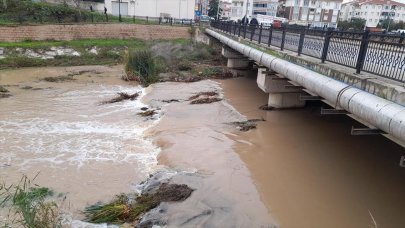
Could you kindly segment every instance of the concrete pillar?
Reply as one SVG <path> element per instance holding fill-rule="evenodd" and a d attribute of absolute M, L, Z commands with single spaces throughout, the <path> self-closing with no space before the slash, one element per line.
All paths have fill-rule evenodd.
<path fill-rule="evenodd" d="M 290 86 L 293 85 L 287 80 L 276 75 L 276 73 L 268 70 L 267 68 L 258 68 L 257 81 L 258 87 L 262 89 L 264 92 L 269 93 L 268 107 L 269 106 L 276 108 L 291 108 L 302 107 L 305 105 L 305 101 L 299 99 L 302 92 L 302 89 Z"/>
<path fill-rule="evenodd" d="M 302 93 L 269 93 L 268 106 L 281 109 L 286 108 L 295 108 L 304 107 L 305 105 L 305 101 L 299 99 L 301 94 Z"/>
<path fill-rule="evenodd" d="M 224 46 L 222 48 L 222 53 L 221 51 L 222 56 L 223 56 L 228 59 L 227 62 L 227 67 L 233 69 L 245 69 L 249 67 L 249 63 L 250 63 L 249 59 L 242 54 L 228 47 Z"/>
<path fill-rule="evenodd" d="M 249 59 L 245 58 L 239 59 L 233 59 L 229 58 L 227 61 L 227 67 L 233 69 L 244 69 L 249 67 L 249 63 L 250 63 Z"/>

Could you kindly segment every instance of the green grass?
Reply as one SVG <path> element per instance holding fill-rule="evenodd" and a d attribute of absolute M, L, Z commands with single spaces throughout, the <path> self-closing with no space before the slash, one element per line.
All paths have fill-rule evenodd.
<path fill-rule="evenodd" d="M 101 12 L 92 12 L 88 10 L 82 9 L 62 4 L 63 0 L 58 4 L 54 4 L 43 2 L 33 2 L 30 0 L 7 0 L 7 8 L 4 8 L 2 0 L 0 2 L 0 25 L 34 24 L 44 24 L 67 23 L 118 23 L 145 24 L 158 24 L 158 21 L 152 20 L 147 21 L 146 19 L 135 19 L 131 17 L 126 17 L 122 16 L 121 22 L 119 22 L 119 17 L 108 14 L 108 17 Z"/>
<path fill-rule="evenodd" d="M 158 70 L 156 62 L 153 56 L 151 51 L 147 49 L 142 49 L 138 50 L 131 50 L 128 55 L 126 63 L 125 69 L 127 73 L 127 77 L 124 79 L 131 80 L 136 80 L 141 82 L 145 86 L 147 86 L 158 81 L 159 80 L 157 74 L 158 74 Z"/>
<path fill-rule="evenodd" d="M 55 201 L 50 200 L 48 199 L 54 195 L 53 191 L 47 188 L 37 186 L 31 182 L 33 181 L 24 176 L 18 184 L 9 186 L 4 183 L 0 185 L 0 206 L 9 209 L 9 213 L 6 220 L 0 222 L 1 227 L 16 227 L 37 228 L 41 227 L 48 228 L 53 228 L 62 227 L 62 219 L 59 207 Z"/>
<path fill-rule="evenodd" d="M 47 48 L 54 46 L 75 47 L 80 47 L 84 48 L 96 46 L 103 47 L 124 47 L 122 46 L 129 47 L 140 47 L 145 45 L 144 41 L 137 39 L 122 40 L 120 39 L 79 39 L 81 40 L 63 41 L 54 41 L 50 40 L 40 41 L 33 41 L 27 40 L 29 41 L 15 42 L 0 42 L 0 47 L 9 48 L 28 48 L 32 49 Z"/>
<path fill-rule="evenodd" d="M 104 55 L 100 54 L 99 55 L 85 54 L 79 57 L 67 56 L 58 56 L 53 59 L 47 59 L 47 60 L 35 58 L 31 58 L 23 56 L 10 56 L 6 58 L 0 60 L 0 69 L 4 69 L 26 67 L 30 67 L 53 66 L 69 66 L 92 65 L 113 65 L 122 63 L 123 59 L 121 54 L 113 54 L 108 52 Z"/>

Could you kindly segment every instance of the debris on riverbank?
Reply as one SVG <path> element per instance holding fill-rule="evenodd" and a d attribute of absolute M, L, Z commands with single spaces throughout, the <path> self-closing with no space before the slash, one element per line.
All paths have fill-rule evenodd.
<path fill-rule="evenodd" d="M 230 124 L 236 125 L 237 128 L 241 131 L 248 131 L 257 127 L 257 122 L 262 121 L 266 121 L 263 118 L 261 119 L 252 119 L 245 121 L 234 122 Z"/>
<path fill-rule="evenodd" d="M 143 112 L 138 113 L 138 115 L 142 116 L 143 117 L 147 117 L 152 116 L 158 113 L 157 112 L 157 111 L 152 109 L 150 110 L 146 110 Z"/>
<path fill-rule="evenodd" d="M 189 103 L 191 104 L 207 104 L 221 101 L 222 100 L 221 98 L 213 97 L 207 97 L 203 98 L 199 98 L 194 100 Z"/>
<path fill-rule="evenodd" d="M 106 101 L 104 101 L 100 104 L 108 104 L 113 103 L 120 102 L 124 100 L 135 100 L 139 95 L 139 93 L 129 94 L 125 92 L 119 92 L 117 97 L 111 99 Z"/>
<path fill-rule="evenodd" d="M 0 85 L 0 93 L 5 93 L 9 92 L 6 88 Z"/>
<path fill-rule="evenodd" d="M 267 111 L 270 111 L 276 109 L 274 107 L 270 106 L 267 104 L 263 105 L 258 108 L 261 110 Z"/>
<path fill-rule="evenodd" d="M 46 77 L 42 79 L 45 81 L 50 82 L 59 82 L 72 81 L 77 80 L 72 77 L 74 76 L 68 75 L 65 76 L 50 77 Z"/>
<path fill-rule="evenodd" d="M 7 98 L 12 96 L 13 95 L 9 94 L 9 90 L 8 90 L 4 87 L 0 85 L 0 98 Z"/>
<path fill-rule="evenodd" d="M 120 194 L 114 200 L 109 203 L 102 205 L 99 204 L 87 207 L 84 212 L 87 221 L 94 223 L 113 223 L 118 224 L 129 223 L 136 225 L 140 220 L 143 214 L 156 207 L 162 202 L 174 202 L 183 201 L 189 197 L 194 190 L 184 184 L 178 184 L 162 183 L 161 185 L 146 192 L 136 197 L 130 195 Z"/>
<path fill-rule="evenodd" d="M 189 100 L 193 100 L 199 98 L 201 96 L 207 96 L 209 97 L 214 96 L 218 96 L 218 93 L 213 91 L 209 92 L 201 92 L 197 94 L 190 97 Z"/>
<path fill-rule="evenodd" d="M 195 95 L 192 96 L 187 100 L 191 101 L 190 104 L 205 104 L 217 102 L 222 100 L 221 98 L 217 97 L 218 95 L 218 93 L 213 91 L 209 92 L 201 92 Z"/>
<path fill-rule="evenodd" d="M 13 96 L 11 94 L 5 93 L 0 93 L 0 98 L 7 98 Z"/>

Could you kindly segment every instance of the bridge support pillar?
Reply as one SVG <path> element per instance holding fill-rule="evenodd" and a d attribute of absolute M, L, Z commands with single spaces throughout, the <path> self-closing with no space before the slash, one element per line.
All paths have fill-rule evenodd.
<path fill-rule="evenodd" d="M 276 73 L 271 71 L 266 68 L 259 68 L 258 70 L 257 81 L 258 87 L 262 89 L 264 92 L 269 93 L 268 106 L 276 108 L 291 108 L 302 107 L 305 105 L 305 101 L 300 99 L 300 96 L 302 92 L 301 88 L 294 87 L 288 80 L 288 79 L 277 76 Z"/>
<path fill-rule="evenodd" d="M 280 108 L 295 108 L 304 107 L 305 105 L 305 101 L 301 100 L 300 101 L 300 97 L 301 93 L 269 93 L 268 105 L 269 107 Z"/>
<path fill-rule="evenodd" d="M 249 59 L 245 58 L 228 58 L 227 63 L 227 67 L 233 69 L 246 69 L 248 68 L 250 63 Z"/>
<path fill-rule="evenodd" d="M 249 59 L 244 56 L 244 55 L 239 53 L 228 47 L 224 46 L 222 48 L 222 53 L 221 51 L 222 56 L 228 59 L 227 62 L 227 67 L 233 69 L 243 69 L 248 68 L 250 63 Z"/>

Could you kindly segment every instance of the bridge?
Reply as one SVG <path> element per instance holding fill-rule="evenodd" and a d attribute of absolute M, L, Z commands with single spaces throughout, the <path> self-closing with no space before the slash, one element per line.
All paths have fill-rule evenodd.
<path fill-rule="evenodd" d="M 235 69 L 247 69 L 253 61 L 257 67 L 257 83 L 259 88 L 269 94 L 268 106 L 278 109 L 304 107 L 306 100 L 320 100 L 334 108 L 321 109 L 321 114 L 343 114 L 348 115 L 366 126 L 365 128 L 352 128 L 351 133 L 355 135 L 381 134 L 405 147 L 405 91 L 404 87 L 405 63 L 405 47 L 403 43 L 403 36 L 398 37 L 397 42 L 388 42 L 382 39 L 374 40 L 370 39 L 371 35 L 367 32 L 361 35 L 361 39 L 355 38 L 361 33 L 356 33 L 350 37 L 341 32 L 334 37 L 332 31 L 324 31 L 322 36 L 317 35 L 315 30 L 312 34 L 308 31 L 288 34 L 287 30 L 274 31 L 270 28 L 256 27 L 252 29 L 243 24 L 220 23 L 213 23 L 211 28 L 205 30 L 209 36 L 223 45 L 222 55 L 227 58 L 227 67 Z M 308 46 L 317 42 L 314 50 Z"/>

